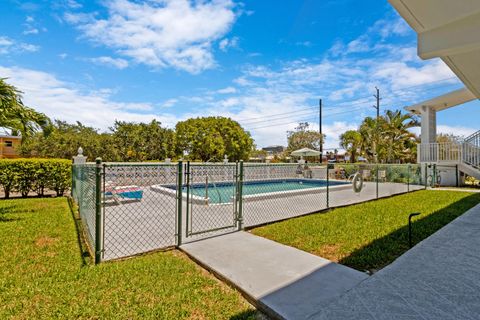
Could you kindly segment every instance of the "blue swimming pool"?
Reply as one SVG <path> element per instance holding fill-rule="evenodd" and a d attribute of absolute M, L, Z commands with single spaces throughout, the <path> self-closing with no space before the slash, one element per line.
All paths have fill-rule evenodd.
<path fill-rule="evenodd" d="M 327 180 L 307 179 L 283 179 L 279 180 L 249 181 L 243 182 L 243 196 L 257 195 L 264 194 L 286 194 L 293 194 L 295 190 L 300 190 L 326 188 L 327 184 Z M 208 198 L 210 203 L 230 203 L 234 195 L 235 187 L 233 183 L 219 182 L 221 183 L 209 183 L 208 186 L 205 184 L 192 184 L 190 190 L 193 195 L 202 198 Z M 333 181 L 328 181 L 329 186 L 345 185 L 349 182 Z M 174 190 L 176 186 L 166 186 L 166 187 Z M 185 194 L 187 188 L 184 188 L 183 193 Z"/>

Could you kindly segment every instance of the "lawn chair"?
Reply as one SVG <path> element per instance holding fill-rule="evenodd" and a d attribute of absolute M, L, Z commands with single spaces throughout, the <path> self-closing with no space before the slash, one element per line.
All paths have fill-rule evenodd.
<path fill-rule="evenodd" d="M 378 173 L 378 180 L 381 181 L 386 182 L 387 180 L 386 174 L 386 170 L 379 170 Z"/>
<path fill-rule="evenodd" d="M 369 170 L 364 170 L 366 169 L 362 170 L 361 169 L 361 173 L 364 181 L 370 181 L 371 179 L 371 171 Z"/>
<path fill-rule="evenodd" d="M 105 200 L 113 200 L 115 203 L 120 204 L 124 201 L 140 201 L 143 197 L 143 190 L 139 187 L 135 185 L 123 186 L 115 186 L 110 182 L 105 182 L 105 190 L 104 194 Z"/>

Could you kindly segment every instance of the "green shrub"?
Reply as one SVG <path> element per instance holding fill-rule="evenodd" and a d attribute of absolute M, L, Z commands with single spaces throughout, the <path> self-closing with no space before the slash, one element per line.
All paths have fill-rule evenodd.
<path fill-rule="evenodd" d="M 2 187 L 5 195 L 5 199 L 10 197 L 10 193 L 14 190 L 17 183 L 17 179 L 16 168 L 12 165 L 11 164 L 10 160 L 0 160 L 0 184 Z"/>
<path fill-rule="evenodd" d="M 69 187 L 71 180 L 71 161 L 62 159 L 0 159 L 0 184 L 5 194 L 5 198 L 9 198 L 11 192 L 20 192 L 24 198 L 32 191 L 36 192 L 39 196 L 43 196 L 46 189 L 54 190 L 58 196 L 62 196 Z"/>

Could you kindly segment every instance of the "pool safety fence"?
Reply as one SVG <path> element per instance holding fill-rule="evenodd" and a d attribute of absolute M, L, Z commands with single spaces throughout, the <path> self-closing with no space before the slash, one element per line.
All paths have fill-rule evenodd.
<path fill-rule="evenodd" d="M 73 164 L 72 196 L 78 206 L 88 243 L 95 254 L 95 262 L 122 258 L 156 250 L 179 246 L 184 243 L 277 221 L 338 207 L 426 188 L 428 175 L 426 168 L 411 164 L 394 165 L 374 164 L 324 164 L 314 163 L 302 164 L 226 163 L 197 163 L 191 162 L 165 163 L 102 163 L 99 158 L 96 163 Z"/>

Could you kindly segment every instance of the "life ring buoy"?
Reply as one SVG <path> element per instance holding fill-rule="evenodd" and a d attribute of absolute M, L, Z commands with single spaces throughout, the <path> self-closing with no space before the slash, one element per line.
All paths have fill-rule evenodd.
<path fill-rule="evenodd" d="M 352 180 L 352 185 L 354 192 L 359 193 L 360 193 L 363 187 L 363 177 L 358 171 L 354 176 Z"/>

